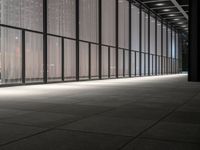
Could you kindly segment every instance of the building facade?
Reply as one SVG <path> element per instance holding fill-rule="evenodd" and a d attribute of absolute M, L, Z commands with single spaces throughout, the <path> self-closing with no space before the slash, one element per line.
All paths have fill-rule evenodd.
<path fill-rule="evenodd" d="M 180 65 L 181 37 L 179 31 L 165 20 L 141 4 L 125 0 L 0 0 L 0 85 L 43 83 L 73 81 L 96 79 L 103 79 L 129 77 L 159 75 L 180 73 L 181 69 Z"/>

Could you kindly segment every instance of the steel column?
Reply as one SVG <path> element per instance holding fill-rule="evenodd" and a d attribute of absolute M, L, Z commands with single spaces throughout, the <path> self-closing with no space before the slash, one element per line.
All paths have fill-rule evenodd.
<path fill-rule="evenodd" d="M 25 30 L 22 30 L 22 83 L 25 84 L 25 80 L 26 76 L 25 78 L 26 74 L 26 68 L 25 63 L 26 65 L 25 56 Z"/>
<path fill-rule="evenodd" d="M 79 52 L 79 0 L 76 0 L 76 80 L 79 81 L 80 74 L 79 65 L 80 65 L 79 62 L 80 64 L 79 59 L 80 58 L 79 55 L 80 55 Z"/>
<path fill-rule="evenodd" d="M 116 78 L 118 78 L 118 72 L 119 68 L 118 63 L 118 57 L 119 43 L 119 36 L 118 38 L 119 34 L 119 0 L 116 0 Z"/>
<path fill-rule="evenodd" d="M 47 75 L 48 77 L 47 72 L 47 0 L 43 0 L 43 77 L 44 83 L 47 83 Z"/>
<path fill-rule="evenodd" d="M 91 79 L 91 43 L 88 43 L 89 52 L 89 56 L 88 59 L 89 57 L 88 61 L 88 65 L 89 69 L 88 70 L 89 79 Z"/>
<path fill-rule="evenodd" d="M 102 79 L 102 0 L 99 0 L 99 79 Z"/>
<path fill-rule="evenodd" d="M 61 62 L 62 60 L 61 64 L 62 76 L 62 81 L 66 80 L 65 79 L 65 75 L 64 62 L 64 38 L 62 38 L 61 47 L 61 60 L 62 58 Z"/>
<path fill-rule="evenodd" d="M 131 55 L 132 43 L 132 35 L 131 37 L 132 31 L 132 13 L 131 8 L 132 10 L 131 6 L 131 4 L 132 6 L 131 1 L 129 1 L 129 77 L 133 76 L 132 75 L 132 60 L 130 59 L 132 59 Z"/>
<path fill-rule="evenodd" d="M 140 4 L 139 18 L 139 76 L 142 76 L 142 7 Z"/>

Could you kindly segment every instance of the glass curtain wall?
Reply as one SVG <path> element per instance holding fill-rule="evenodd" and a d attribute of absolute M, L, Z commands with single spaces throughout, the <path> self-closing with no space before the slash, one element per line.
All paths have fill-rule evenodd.
<path fill-rule="evenodd" d="M 51 34 L 66 37 L 75 38 L 76 30 L 76 16 L 75 18 L 76 14 L 75 15 L 76 9 L 75 10 L 76 6 L 75 0 L 47 0 L 48 9 L 47 12 L 48 12 L 47 16 L 48 26 L 47 24 L 48 33 Z M 48 80 L 50 81 L 61 80 L 61 38 L 57 38 L 52 36 L 48 36 L 48 72 Z M 76 60 L 75 53 L 74 45 L 74 41 L 72 40 L 65 40 L 64 45 L 64 49 L 65 57 L 64 61 L 65 75 L 65 79 L 68 80 L 75 79 L 75 73 L 74 69 L 76 65 L 73 60 Z M 70 58 L 70 64 L 68 58 Z M 54 74 L 49 74 L 52 73 Z"/>
<path fill-rule="evenodd" d="M 139 8 L 133 5 L 131 7 L 131 24 L 132 28 L 131 33 L 131 50 L 135 51 L 133 52 L 132 53 L 132 75 L 136 76 L 139 75 L 139 17 L 140 15 Z"/>
<path fill-rule="evenodd" d="M 43 82 L 43 35 L 41 34 L 34 33 L 30 32 L 26 32 L 25 37 L 26 37 L 25 41 L 26 52 L 25 56 L 26 76 L 26 82 L 28 83 L 39 82 Z"/>
<path fill-rule="evenodd" d="M 98 22 L 99 18 L 98 17 L 98 0 L 80 0 L 79 3 L 79 19 L 80 40 L 98 43 L 98 35 L 99 37 L 98 30 L 99 25 Z M 91 43 L 90 44 L 85 42 L 80 42 L 80 66 L 80 78 L 84 79 L 88 79 L 89 77 L 89 61 L 90 61 L 91 65 L 92 78 L 93 76 L 94 78 L 98 76 L 98 56 L 99 58 L 98 51 L 98 46 L 94 44 L 93 43 L 91 47 Z M 93 54 L 92 55 L 90 60 L 89 59 L 89 53 Z M 90 52 L 89 51 L 89 46 L 90 48 Z"/>
<path fill-rule="evenodd" d="M 151 17 L 150 18 L 150 55 L 151 53 L 150 58 L 150 75 L 154 75 L 155 73 L 155 18 Z"/>
<path fill-rule="evenodd" d="M 141 64 L 142 68 L 142 75 L 146 75 L 148 71 L 148 14 L 144 12 L 142 12 L 142 66 Z"/>
<path fill-rule="evenodd" d="M 32 1 L 26 0 L 0 0 L 0 23 L 6 25 L 43 32 L 43 0 L 36 0 Z M 22 53 L 21 55 L 22 47 L 21 43 L 22 41 L 22 35 L 21 30 L 18 30 L 9 28 L 5 28 L 1 27 L 0 30 L 0 84 L 21 83 L 22 69 Z M 26 65 L 26 82 L 38 82 L 42 81 L 43 69 L 42 45 L 43 41 L 41 37 L 43 34 L 35 34 L 28 31 L 25 35 L 26 47 L 25 51 Z"/>
<path fill-rule="evenodd" d="M 108 67 L 108 56 L 109 46 L 116 46 L 116 0 L 102 0 L 102 44 L 106 46 L 103 46 L 102 49 L 102 78 L 108 78 L 109 70 L 109 68 L 113 70 L 112 71 L 110 70 L 113 74 L 112 74 L 113 76 L 116 68 L 116 63 L 113 62 L 115 61 L 111 61 L 114 63 L 110 63 L 110 66 Z M 114 51 L 109 54 L 111 55 L 115 55 Z M 116 56 L 112 56 L 114 57 Z"/>
<path fill-rule="evenodd" d="M 76 19 L 76 0 L 47 0 L 47 74 L 48 82 L 56 82 L 64 80 L 76 80 L 76 64 L 77 60 L 76 51 L 79 47 L 79 75 L 80 79 L 99 79 L 99 34 L 102 34 L 102 65 L 102 78 L 116 78 L 116 22 L 116 0 L 102 0 L 101 15 L 99 13 L 99 0 L 79 0 L 79 46 L 77 48 L 76 33 L 77 24 Z M 0 0 L 0 84 L 17 84 L 24 83 L 24 72 L 25 74 L 25 83 L 29 83 L 44 82 L 44 69 L 46 65 L 43 60 L 44 56 L 44 46 L 43 17 L 43 0 Z M 129 73 L 129 34 L 131 34 L 131 76 L 139 76 L 140 68 L 142 75 L 147 75 L 150 66 L 150 75 L 155 75 L 155 69 L 159 75 L 162 69 L 164 74 L 178 71 L 181 46 L 180 35 L 175 32 L 175 29 L 171 30 L 171 24 L 168 29 L 164 23 L 163 27 L 163 59 L 161 60 L 161 24 L 160 19 L 155 25 L 155 19 L 153 14 L 151 14 L 150 21 L 150 31 L 148 31 L 148 15 L 143 9 L 141 14 L 142 20 L 141 28 L 139 23 L 140 15 L 140 9 L 135 5 L 131 4 L 131 20 L 129 20 L 129 2 L 126 0 L 118 0 L 118 71 L 119 77 L 128 77 Z M 150 64 L 148 62 L 148 42 L 150 39 Z M 102 17 L 101 29 L 102 33 L 99 33 L 99 17 Z M 140 57 L 139 47 L 140 42 L 142 43 L 141 56 L 141 69 L 139 55 Z M 140 29 L 142 29 L 142 42 L 140 39 Z M 131 23 L 131 31 L 129 31 L 129 23 Z M 157 52 L 157 63 L 155 58 L 156 50 Z M 163 68 L 161 68 L 161 61 L 163 62 Z M 155 31 L 157 26 L 157 35 Z M 157 41 L 154 40 L 157 36 Z"/>
<path fill-rule="evenodd" d="M 166 59 L 167 55 L 167 42 L 166 44 L 167 40 L 166 42 L 167 38 L 167 33 L 166 35 L 167 31 L 167 28 L 165 24 L 163 24 L 163 73 L 166 74 L 167 72 L 166 73 L 167 69 L 166 67 L 168 66 L 166 64 L 167 60 L 166 62 L 167 57 Z"/>
<path fill-rule="evenodd" d="M 160 75 L 161 73 L 161 23 L 159 20 L 157 23 L 157 74 Z"/>
<path fill-rule="evenodd" d="M 124 66 L 124 75 L 127 76 L 128 76 L 129 72 L 129 51 L 128 53 L 129 45 L 129 2 L 126 0 L 119 0 L 118 3 L 119 3 L 118 6 L 119 24 L 118 36 L 119 40 L 119 56 L 119 68 L 118 70 L 119 76 L 123 76 L 123 65 L 120 65 L 121 64 L 125 63 Z M 126 60 L 123 60 L 124 59 Z"/>
<path fill-rule="evenodd" d="M 21 32 L 18 30 L 1 27 L 0 29 L 1 35 L 1 40 L 0 47 L 1 45 L 0 54 L 1 58 L 0 69 L 0 80 L 1 84 L 21 83 L 22 79 L 21 80 L 22 74 L 22 54 L 21 56 L 22 47 L 21 42 L 22 44 Z"/>
<path fill-rule="evenodd" d="M 168 68 L 168 72 L 170 75 L 171 71 L 171 56 L 172 52 L 171 54 L 172 50 L 172 45 L 171 36 L 171 32 L 172 32 L 170 28 L 168 28 L 168 64 L 167 62 Z"/>
<path fill-rule="evenodd" d="M 4 24 L 12 26 L 17 27 L 39 31 L 43 31 L 43 1 L 41 0 L 36 0 L 32 1 L 28 0 L 1 0 L 0 6 L 1 5 L 0 9 L 1 13 L 1 24 Z"/>
<path fill-rule="evenodd" d="M 175 54 L 176 56 L 175 47 L 176 49 L 175 44 L 175 32 L 173 29 L 172 34 L 172 73 L 175 73 Z"/>
<path fill-rule="evenodd" d="M 179 38 L 177 37 L 179 37 L 177 32 L 176 35 L 176 73 L 178 73 L 179 69 Z"/>

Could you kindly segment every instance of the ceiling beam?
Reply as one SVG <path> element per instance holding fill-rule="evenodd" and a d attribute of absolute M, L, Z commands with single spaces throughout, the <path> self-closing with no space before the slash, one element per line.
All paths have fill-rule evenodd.
<path fill-rule="evenodd" d="M 182 13 L 178 11 L 172 12 L 168 11 L 170 12 L 157 13 L 160 15 L 164 15 L 173 14 L 180 14 Z"/>
<path fill-rule="evenodd" d="M 178 8 L 175 6 L 164 6 L 162 7 L 152 7 L 150 8 L 154 10 L 158 9 L 162 9 L 173 8 Z M 179 5 L 182 7 L 188 7 L 190 5 Z"/>
<path fill-rule="evenodd" d="M 171 0 L 171 1 L 177 8 L 184 16 L 188 21 L 188 15 L 187 14 L 183 9 L 178 3 L 176 0 Z"/>
<path fill-rule="evenodd" d="M 166 6 L 164 7 L 158 7 L 150 8 L 154 10 L 163 9 L 172 8 L 176 8 L 176 6 Z"/>
<path fill-rule="evenodd" d="M 182 16 L 178 16 L 168 17 L 162 18 L 165 19 L 172 19 L 181 18 L 185 18 L 185 17 L 181 15 Z"/>
<path fill-rule="evenodd" d="M 144 4 L 157 2 L 169 2 L 171 0 L 158 0 L 160 1 L 156 0 L 149 0 L 151 1 L 147 1 L 143 2 Z"/>

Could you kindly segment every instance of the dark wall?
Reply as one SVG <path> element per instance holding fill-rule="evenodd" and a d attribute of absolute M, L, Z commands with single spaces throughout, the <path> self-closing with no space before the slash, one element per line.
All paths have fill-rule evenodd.
<path fill-rule="evenodd" d="M 198 0 L 191 0 L 189 1 L 190 5 L 190 12 L 189 29 L 189 78 L 188 76 L 189 81 L 200 81 L 200 48 L 200 42 L 199 31 L 200 25 L 199 27 L 200 11 L 200 1 Z"/>

